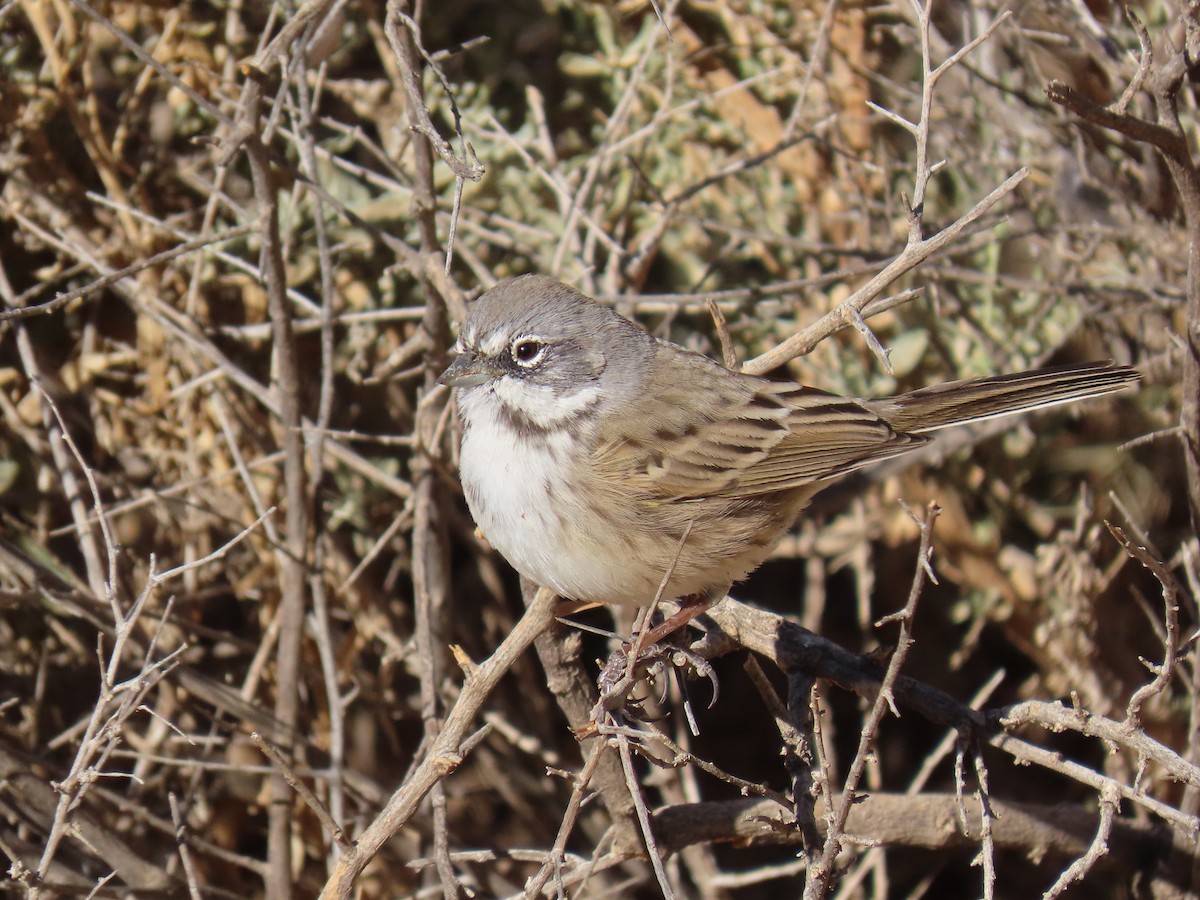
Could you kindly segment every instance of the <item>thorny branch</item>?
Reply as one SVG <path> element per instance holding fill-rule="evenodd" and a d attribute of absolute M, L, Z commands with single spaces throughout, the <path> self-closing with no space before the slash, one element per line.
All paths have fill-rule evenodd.
<path fill-rule="evenodd" d="M 293 332 L 291 305 L 286 295 L 287 278 L 279 223 L 278 200 L 270 160 L 259 132 L 258 108 L 261 97 L 257 80 L 248 79 L 241 119 L 242 134 L 260 212 L 261 265 L 268 296 L 277 376 L 272 386 L 280 408 L 281 445 L 284 452 L 285 546 L 277 555 L 280 574 L 279 633 L 276 646 L 277 684 L 274 715 L 284 730 L 294 730 L 299 719 L 302 639 L 307 608 L 306 569 L 310 551 L 309 530 L 311 516 L 300 403 L 303 392 L 300 363 Z M 291 897 L 292 845 L 292 792 L 283 774 L 272 778 L 268 851 L 270 870 L 266 891 L 270 900 L 286 900 Z"/>
<path fill-rule="evenodd" d="M 920 544 L 917 554 L 916 567 L 906 606 L 880 622 L 899 621 L 900 634 L 878 688 L 871 708 L 860 732 L 858 748 L 847 772 L 841 793 L 829 819 L 829 826 L 819 858 L 815 856 L 809 868 L 805 888 L 805 899 L 827 896 L 836 881 L 834 863 L 847 836 L 846 824 L 851 808 L 857 800 L 857 793 L 867 760 L 872 752 L 880 724 L 888 711 L 898 715 L 893 692 L 904 662 L 912 645 L 911 631 L 917 604 L 928 580 L 937 583 L 930 565 L 934 522 L 941 511 L 936 503 L 930 503 L 923 519 L 913 516 L 920 529 Z"/>
<path fill-rule="evenodd" d="M 344 900 L 352 894 L 355 879 L 372 859 L 382 845 L 396 833 L 416 811 L 422 798 L 463 762 L 462 747 L 480 709 L 499 681 L 509 670 L 515 661 L 552 622 L 558 599 L 551 591 L 540 589 L 524 615 L 492 656 L 469 672 L 457 701 L 446 717 L 435 740 L 426 751 L 425 759 L 391 797 L 373 822 L 356 838 L 353 852 L 344 854 L 338 861 L 321 894 L 322 900 Z"/>

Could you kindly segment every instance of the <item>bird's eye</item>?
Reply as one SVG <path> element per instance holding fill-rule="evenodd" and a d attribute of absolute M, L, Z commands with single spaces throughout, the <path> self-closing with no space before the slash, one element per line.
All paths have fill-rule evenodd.
<path fill-rule="evenodd" d="M 537 362 L 544 350 L 545 345 L 540 341 L 531 337 L 524 337 L 514 342 L 511 350 L 513 358 L 518 364 L 527 367 L 531 366 Z"/>

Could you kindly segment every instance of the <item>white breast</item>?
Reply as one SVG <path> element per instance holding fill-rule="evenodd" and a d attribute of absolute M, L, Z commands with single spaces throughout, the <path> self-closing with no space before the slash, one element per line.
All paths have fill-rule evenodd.
<path fill-rule="evenodd" d="M 578 449 L 577 436 L 567 431 L 530 437 L 516 432 L 499 414 L 499 400 L 486 389 L 459 393 L 460 409 L 468 427 L 464 435 L 460 456 L 461 477 L 471 514 L 488 540 L 519 573 L 571 600 L 595 600 L 612 594 L 611 563 L 600 554 L 585 552 L 588 542 L 580 532 L 590 525 L 570 501 L 569 481 L 572 476 L 572 448 Z"/>

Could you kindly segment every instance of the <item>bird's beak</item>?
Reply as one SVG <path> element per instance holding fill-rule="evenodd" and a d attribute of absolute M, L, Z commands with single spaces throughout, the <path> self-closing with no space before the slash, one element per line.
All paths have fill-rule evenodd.
<path fill-rule="evenodd" d="M 472 351 L 466 351 L 457 355 L 452 363 L 438 378 L 439 383 L 456 388 L 478 386 L 499 377 L 502 373 L 496 360 L 485 356 L 481 356 Z"/>

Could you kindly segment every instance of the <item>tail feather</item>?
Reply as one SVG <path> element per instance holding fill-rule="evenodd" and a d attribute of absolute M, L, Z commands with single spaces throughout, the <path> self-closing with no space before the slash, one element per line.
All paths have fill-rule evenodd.
<path fill-rule="evenodd" d="M 868 403 L 897 431 L 918 434 L 958 425 L 1024 412 L 1121 391 L 1140 380 L 1140 374 L 1135 369 L 1109 361 L 1047 368 L 1009 375 L 947 383 Z"/>

